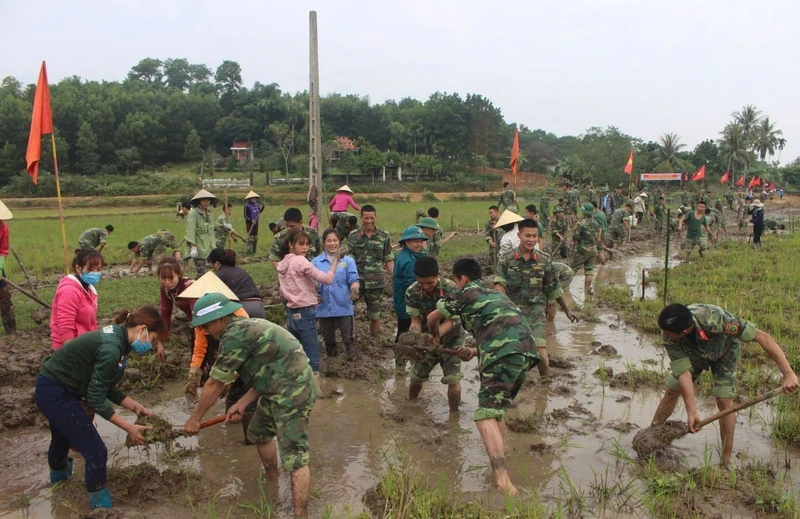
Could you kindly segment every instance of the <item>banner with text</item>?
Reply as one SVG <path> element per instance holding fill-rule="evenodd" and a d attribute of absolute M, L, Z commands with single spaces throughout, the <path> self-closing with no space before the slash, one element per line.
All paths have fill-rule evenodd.
<path fill-rule="evenodd" d="M 640 176 L 640 180 L 645 181 L 681 181 L 682 173 L 641 173 Z"/>

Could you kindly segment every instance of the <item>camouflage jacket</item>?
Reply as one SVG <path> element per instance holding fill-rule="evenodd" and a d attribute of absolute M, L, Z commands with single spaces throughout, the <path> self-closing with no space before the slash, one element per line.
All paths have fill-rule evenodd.
<path fill-rule="evenodd" d="M 412 317 L 421 317 L 422 323 L 422 331 L 427 332 L 427 315 L 435 309 L 438 301 L 448 297 L 455 298 L 457 295 L 457 288 L 454 282 L 450 280 L 439 278 L 439 281 L 432 293 L 428 294 L 416 282 L 409 287 L 406 291 L 406 311 Z M 465 341 L 466 335 L 459 321 L 455 321 L 455 325 L 447 335 L 443 337 L 442 345 L 446 348 L 456 349 L 462 346 Z"/>
<path fill-rule="evenodd" d="M 495 242 L 499 247 L 499 243 L 505 233 L 505 232 L 502 228 L 494 229 L 495 222 L 488 220 L 484 227 L 484 232 L 486 236 L 487 243 L 490 239 L 495 241 Z M 496 240 L 495 237 L 495 231 L 496 233 Z"/>
<path fill-rule="evenodd" d="M 774 230 L 775 230 L 779 229 L 779 225 L 780 225 L 778 221 L 773 219 L 767 219 L 765 218 L 763 223 L 765 229 Z"/>
<path fill-rule="evenodd" d="M 569 291 L 569 286 L 575 274 L 571 267 L 563 263 L 554 261 L 552 264 L 561 289 L 562 294 L 565 289 Z M 548 297 L 548 302 L 555 301 L 556 298 Z"/>
<path fill-rule="evenodd" d="M 699 356 L 713 362 L 719 359 L 732 347 L 743 341 L 749 342 L 755 339 L 757 328 L 754 324 L 739 317 L 718 306 L 707 304 L 693 304 L 688 306 L 693 316 L 694 329 L 687 335 L 678 339 L 671 340 L 662 335 L 663 343 L 670 358 L 672 374 L 677 377 L 691 367 L 691 358 Z"/>
<path fill-rule="evenodd" d="M 428 240 L 427 245 L 427 254 L 438 260 L 439 255 L 441 248 L 441 244 L 443 240 L 443 234 L 441 229 L 436 229 L 434 235 L 432 239 Z"/>
<path fill-rule="evenodd" d="M 279 261 L 283 259 L 284 255 L 282 251 L 283 245 L 288 241 L 290 233 L 289 230 L 285 228 L 275 235 L 269 257 L 270 261 Z M 303 229 L 311 238 L 311 243 L 305 258 L 311 261 L 323 251 L 317 230 L 312 227 L 303 225 Z"/>
<path fill-rule="evenodd" d="M 538 353 L 531 328 L 521 311 L 506 295 L 486 288 L 480 281 L 473 281 L 466 284 L 463 290 L 454 298 L 441 299 L 437 303 L 437 308 L 445 319 L 459 317 L 464 328 L 473 335 L 478 346 L 480 368 L 484 369 L 508 355 L 522 354 L 533 359 L 538 358 Z"/>
<path fill-rule="evenodd" d="M 577 224 L 575 229 L 572 234 L 572 238 L 575 245 L 575 249 L 576 253 L 597 251 L 598 239 L 602 231 L 597 221 L 592 218 L 582 218 Z"/>
<path fill-rule="evenodd" d="M 561 240 L 557 235 L 557 233 L 560 233 L 562 238 L 566 239 L 568 230 L 568 223 L 566 218 L 563 218 L 560 220 L 554 218 L 551 223 L 551 236 L 553 244 L 557 246 Z"/>
<path fill-rule="evenodd" d="M 508 296 L 516 305 L 526 308 L 540 305 L 543 312 L 547 300 L 554 300 L 563 295 L 555 269 L 548 255 L 537 250 L 531 255 L 531 259 L 526 261 L 518 248 L 502 255 L 498 261 L 497 272 L 493 282 L 503 286 Z"/>
<path fill-rule="evenodd" d="M 542 217 L 547 218 L 550 216 L 550 199 L 546 196 L 542 196 L 540 199 L 539 212 Z"/>
<path fill-rule="evenodd" d="M 78 241 L 80 246 L 91 246 L 92 248 L 96 248 L 107 242 L 108 232 L 103 228 L 92 228 L 83 232 L 79 237 Z"/>
<path fill-rule="evenodd" d="M 226 216 L 222 214 L 217 218 L 214 231 L 215 235 L 216 246 L 218 247 L 227 248 L 227 241 L 228 231 L 224 226 L 229 223 Z"/>
<path fill-rule="evenodd" d="M 657 221 L 664 221 L 665 219 L 665 210 L 663 205 L 657 203 L 655 206 L 654 211 L 655 217 Z"/>
<path fill-rule="evenodd" d="M 141 240 L 139 252 L 136 256 L 151 259 L 154 253 L 160 249 L 168 247 L 172 248 L 173 250 L 178 248 L 174 235 L 168 229 L 162 229 L 155 233 L 147 236 Z"/>
<path fill-rule="evenodd" d="M 624 209 L 624 206 L 626 201 L 624 195 L 615 193 L 613 194 L 614 206 L 619 209 Z"/>
<path fill-rule="evenodd" d="M 623 209 L 617 209 L 613 214 L 611 220 L 610 226 L 616 228 L 624 228 L 624 221 L 630 216 L 626 209 L 622 208 Z"/>
<path fill-rule="evenodd" d="M 247 387 L 251 387 L 270 400 L 290 408 L 301 407 L 314 400 L 320 393 L 307 357 L 299 341 L 288 331 L 281 326 L 263 319 L 245 318 L 233 318 L 220 336 L 220 354 L 210 372 L 211 378 L 223 383 L 233 382 L 237 373 Z"/>
<path fill-rule="evenodd" d="M 710 216 L 714 220 L 710 223 L 723 225 L 724 224 L 724 220 L 723 213 L 717 209 L 716 208 L 712 208 L 710 212 Z"/>
<path fill-rule="evenodd" d="M 575 212 L 580 205 L 580 193 L 578 189 L 572 188 L 567 194 L 567 203 L 570 208 Z"/>
<path fill-rule="evenodd" d="M 688 192 L 682 192 L 681 195 L 681 205 L 688 206 L 689 204 L 689 196 Z"/>
<path fill-rule="evenodd" d="M 506 208 L 513 206 L 515 206 L 515 197 L 513 189 L 506 189 L 501 192 L 498 198 L 498 205 L 502 205 Z"/>
<path fill-rule="evenodd" d="M 341 242 L 343 242 L 347 237 L 352 230 L 347 227 L 347 221 L 352 214 L 345 212 L 337 212 L 336 215 L 337 223 L 335 229 L 337 236 L 339 236 Z"/>
<path fill-rule="evenodd" d="M 362 227 L 349 233 L 347 240 L 349 255 L 355 259 L 359 274 L 362 281 L 361 286 L 364 290 L 381 289 L 385 288 L 384 265 L 394 259 L 392 251 L 390 234 L 377 228 L 369 238 L 364 232 Z"/>

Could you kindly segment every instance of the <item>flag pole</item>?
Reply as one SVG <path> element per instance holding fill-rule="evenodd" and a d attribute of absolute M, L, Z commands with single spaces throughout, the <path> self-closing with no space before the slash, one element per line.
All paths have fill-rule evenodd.
<path fill-rule="evenodd" d="M 69 265 L 69 257 L 67 245 L 64 216 L 63 211 L 59 174 L 57 162 L 57 153 L 54 132 L 49 135 L 51 135 L 51 142 L 54 165 L 54 169 L 56 188 L 57 193 L 59 214 L 61 229 L 64 258 L 65 273 L 70 274 Z"/>

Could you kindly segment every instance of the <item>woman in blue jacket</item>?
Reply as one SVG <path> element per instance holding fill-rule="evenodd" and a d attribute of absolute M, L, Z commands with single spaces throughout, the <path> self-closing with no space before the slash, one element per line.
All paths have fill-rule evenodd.
<path fill-rule="evenodd" d="M 359 276 L 355 261 L 351 256 L 346 256 L 340 259 L 333 281 L 330 285 L 319 284 L 317 290 L 319 301 L 316 313 L 328 357 L 337 356 L 337 348 L 335 331 L 338 324 L 349 362 L 355 360 L 358 355 L 358 350 L 354 343 L 354 312 L 353 301 L 359 298 Z M 340 244 L 339 238 L 334 229 L 329 228 L 323 234 L 322 238 L 324 252 L 312 260 L 312 265 L 322 272 L 328 272 L 333 262 L 337 257 Z"/>
<path fill-rule="evenodd" d="M 397 332 L 395 342 L 397 342 L 401 334 L 409 330 L 411 323 L 411 316 L 407 313 L 405 294 L 407 289 L 416 281 L 415 266 L 417 260 L 423 253 L 422 249 L 428 237 L 418 226 L 409 226 L 404 231 L 399 240 L 403 248 L 396 256 L 393 274 L 393 283 L 392 290 L 394 310 L 397 316 Z M 395 353 L 396 374 L 405 374 L 406 359 Z"/>

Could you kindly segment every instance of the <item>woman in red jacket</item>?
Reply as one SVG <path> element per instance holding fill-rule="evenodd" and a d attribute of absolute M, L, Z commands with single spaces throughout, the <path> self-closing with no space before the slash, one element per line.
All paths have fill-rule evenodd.
<path fill-rule="evenodd" d="M 76 251 L 76 255 L 72 263 L 72 273 L 61 279 L 54 296 L 50 322 L 52 349 L 57 350 L 70 340 L 86 332 L 97 330 L 97 318 L 98 294 L 95 286 L 99 282 L 104 261 L 101 253 L 93 249 L 81 249 Z"/>

